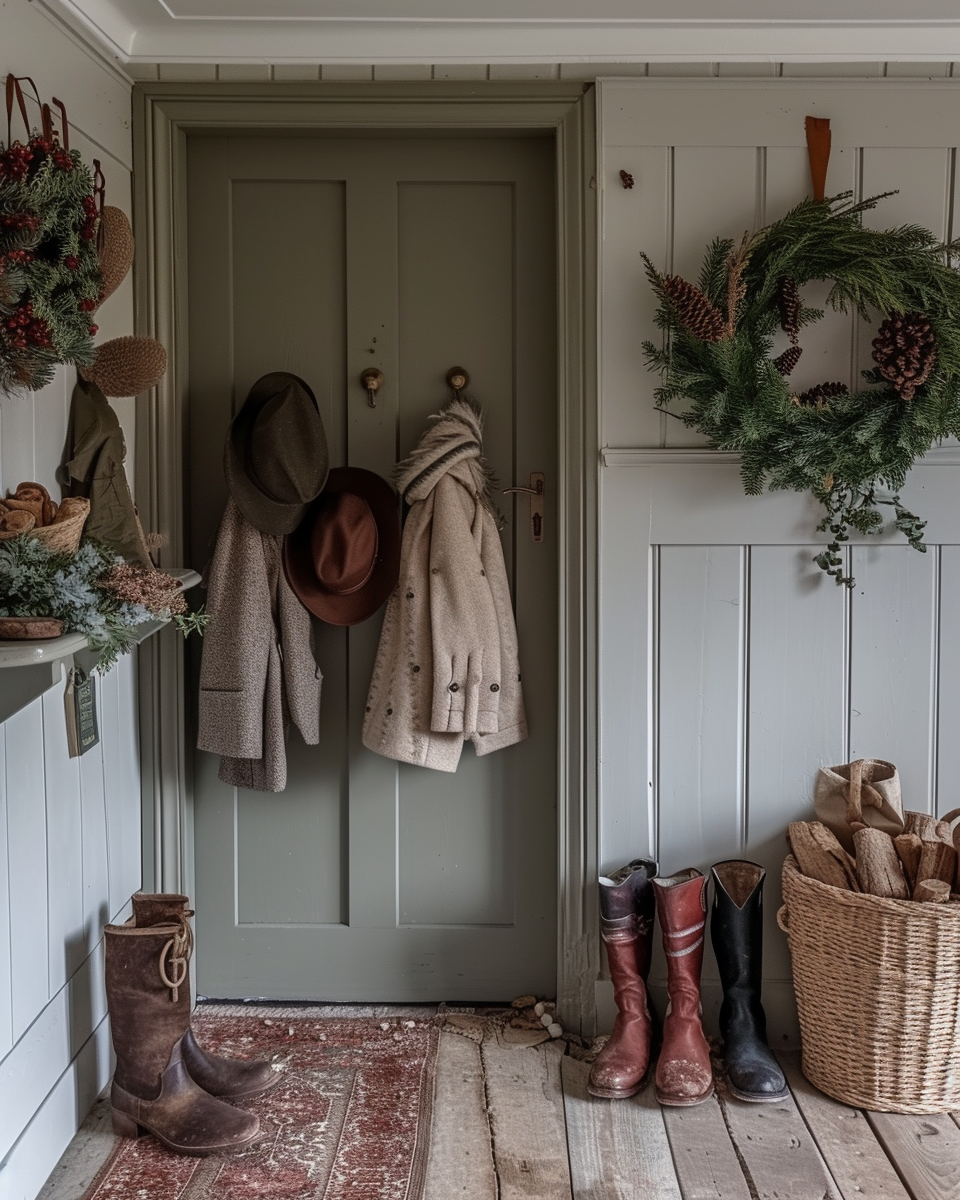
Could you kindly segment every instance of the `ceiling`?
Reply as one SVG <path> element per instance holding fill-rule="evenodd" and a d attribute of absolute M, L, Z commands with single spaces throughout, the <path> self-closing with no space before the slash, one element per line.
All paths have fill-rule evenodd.
<path fill-rule="evenodd" d="M 418 0 L 40 0 L 124 62 L 508 62 L 748 61 L 960 60 L 960 7 L 955 0 L 917 0 L 906 9 L 901 0 L 672 0 Z"/>

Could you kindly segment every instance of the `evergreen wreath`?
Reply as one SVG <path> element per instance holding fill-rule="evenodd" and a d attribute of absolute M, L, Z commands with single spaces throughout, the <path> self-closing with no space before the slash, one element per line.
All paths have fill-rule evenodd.
<path fill-rule="evenodd" d="M 664 380 L 655 390 L 656 406 L 666 411 L 678 399 L 690 402 L 678 418 L 705 434 L 714 448 L 740 453 L 744 492 L 758 496 L 765 488 L 811 491 L 827 512 L 816 528 L 833 536 L 814 561 L 840 584 L 853 587 L 854 577 L 844 574 L 841 547 L 851 528 L 865 534 L 879 533 L 885 524 L 878 506 L 891 506 L 895 524 L 915 550 L 924 551 L 923 521 L 903 507 L 898 493 L 914 460 L 945 436 L 960 436 L 960 272 L 951 260 L 960 254 L 960 240 L 941 245 L 929 230 L 911 224 L 884 231 L 864 228 L 861 215 L 893 192 L 854 202 L 847 191 L 826 200 L 805 200 L 780 220 L 743 239 L 739 247 L 730 239 L 716 239 L 707 250 L 698 287 L 677 276 L 661 274 L 644 254 L 647 275 L 660 301 L 655 320 L 666 336 L 661 346 L 643 342 L 646 361 Z M 884 314 L 872 344 L 875 367 L 862 373 L 865 386 L 853 393 L 841 382 L 825 382 L 797 395 L 788 380 L 802 353 L 802 328 L 824 316 L 824 311 L 803 305 L 800 289 L 811 281 L 830 281 L 827 306 L 871 320 Z M 787 334 L 791 346 L 774 359 L 773 338 L 779 329 Z"/>
<path fill-rule="evenodd" d="M 0 390 L 39 389 L 52 380 L 57 363 L 92 364 L 95 352 L 92 338 L 98 327 L 91 322 L 104 287 L 97 252 L 99 213 L 93 177 L 77 151 L 70 151 L 50 125 L 48 106 L 43 106 L 45 130 L 31 134 L 26 144 L 16 141 L 0 142 Z M 12 86 L 8 83 L 8 107 Z"/>

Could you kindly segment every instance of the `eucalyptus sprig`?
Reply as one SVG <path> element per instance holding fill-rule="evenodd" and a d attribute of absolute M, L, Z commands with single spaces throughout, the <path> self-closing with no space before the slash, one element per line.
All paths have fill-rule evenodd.
<path fill-rule="evenodd" d="M 662 273 L 643 255 L 647 273 L 660 302 L 654 321 L 663 333 L 662 343 L 642 343 L 648 366 L 663 376 L 655 392 L 656 405 L 707 436 L 712 447 L 741 454 L 741 477 L 747 495 L 780 488 L 812 492 L 827 512 L 817 531 L 834 534 L 829 545 L 814 561 L 838 582 L 852 587 L 854 579 L 843 572 L 839 549 L 851 528 L 865 534 L 878 534 L 884 526 L 880 505 L 894 508 L 893 525 L 915 550 L 923 550 L 923 521 L 903 507 L 898 495 L 912 464 L 940 439 L 960 435 L 960 272 L 957 268 L 960 240 L 942 244 L 931 232 L 914 224 L 881 231 L 864 227 L 861 217 L 890 193 L 855 202 L 849 192 L 823 201 L 805 200 L 782 218 L 747 238 L 738 248 L 730 239 L 716 239 L 707 250 L 698 287 Z M 787 322 L 781 306 L 785 280 L 794 292 L 812 281 L 828 281 L 827 307 L 866 319 L 916 319 L 930 334 L 924 371 L 905 382 L 875 350 L 878 367 L 864 372 L 860 391 L 828 382 L 798 397 L 788 378 L 800 355 L 804 328 L 824 316 L 823 310 L 799 303 Z M 789 333 L 793 358 L 773 356 L 774 337 L 781 328 Z"/>

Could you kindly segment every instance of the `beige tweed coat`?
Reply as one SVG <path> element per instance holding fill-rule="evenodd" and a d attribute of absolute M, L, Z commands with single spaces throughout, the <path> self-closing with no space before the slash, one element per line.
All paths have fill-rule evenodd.
<path fill-rule="evenodd" d="M 481 416 L 468 399 L 458 399 L 448 405 L 428 430 L 415 452 L 397 468 L 397 485 L 411 507 L 402 534 L 400 580 L 388 602 L 368 697 L 362 736 L 365 746 L 392 759 L 446 771 L 456 771 L 464 741 L 472 741 L 479 756 L 524 740 L 527 735 L 514 616 L 498 528 L 487 496 L 489 481 L 481 456 Z"/>
<path fill-rule="evenodd" d="M 209 624 L 204 634 L 200 683 L 198 748 L 221 755 L 219 777 L 227 784 L 271 792 L 283 791 L 286 783 L 285 733 L 291 718 L 307 744 L 318 744 L 322 676 L 311 651 L 311 616 L 291 591 L 281 567 L 281 537 L 261 533 L 244 518 L 233 500 L 228 498 L 207 579 Z"/>

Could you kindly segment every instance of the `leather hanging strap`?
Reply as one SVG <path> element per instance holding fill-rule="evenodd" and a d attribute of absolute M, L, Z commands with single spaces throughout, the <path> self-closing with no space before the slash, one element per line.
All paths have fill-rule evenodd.
<path fill-rule="evenodd" d="M 61 115 L 61 143 L 65 151 L 69 151 L 69 129 L 66 109 L 64 103 L 52 96 L 51 104 L 58 109 Z"/>
<path fill-rule="evenodd" d="M 822 201 L 825 197 L 825 185 L 831 145 L 830 119 L 808 116 L 804 119 L 814 201 Z"/>
<path fill-rule="evenodd" d="M 30 136 L 30 122 L 21 85 L 22 81 L 28 83 L 32 89 L 42 112 L 44 106 L 40 100 L 39 93 L 33 80 L 29 77 L 17 77 L 10 73 L 6 77 L 5 93 L 6 97 L 7 132 L 7 146 L 11 145 L 12 135 L 12 120 L 14 100 L 16 99 L 23 121 L 27 140 Z"/>

